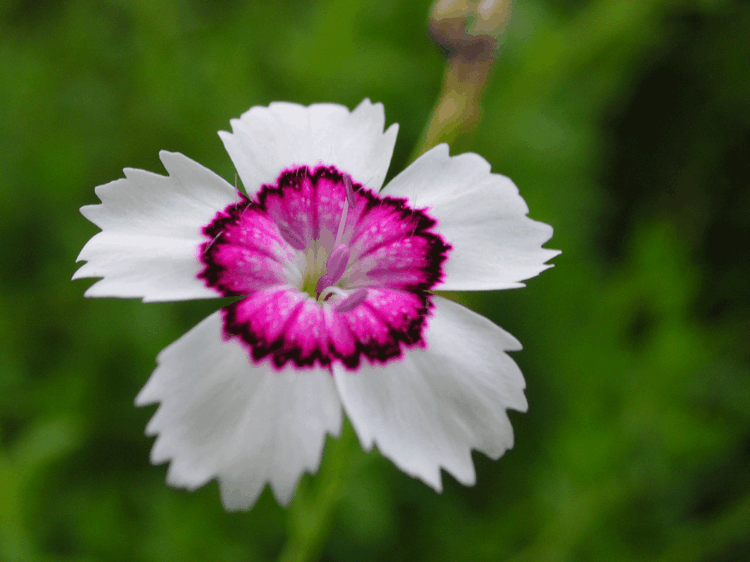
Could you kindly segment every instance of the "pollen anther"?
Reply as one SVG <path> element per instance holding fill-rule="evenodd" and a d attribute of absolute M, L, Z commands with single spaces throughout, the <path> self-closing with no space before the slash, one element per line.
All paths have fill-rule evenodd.
<path fill-rule="evenodd" d="M 368 291 L 365 287 L 357 290 L 344 299 L 340 301 L 336 304 L 336 311 L 339 313 L 346 313 L 356 308 L 366 300 Z"/>
<path fill-rule="evenodd" d="M 330 278 L 330 284 L 337 282 L 342 276 L 345 271 L 349 261 L 351 252 L 348 246 L 344 244 L 341 244 L 334 249 L 327 261 L 327 271 Z"/>
<path fill-rule="evenodd" d="M 349 203 L 349 206 L 353 208 L 355 205 L 353 184 L 352 183 L 352 177 L 348 174 L 343 174 L 343 181 L 345 186 L 347 202 Z"/>

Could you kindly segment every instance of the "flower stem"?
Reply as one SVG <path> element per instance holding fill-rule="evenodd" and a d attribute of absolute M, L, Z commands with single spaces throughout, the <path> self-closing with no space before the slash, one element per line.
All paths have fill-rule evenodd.
<path fill-rule="evenodd" d="M 483 7 L 479 12 L 475 6 L 468 9 L 465 2 L 456 0 L 436 1 L 431 13 L 430 30 L 433 40 L 449 54 L 441 92 L 430 119 L 410 157 L 410 162 L 439 143 L 452 143 L 459 135 L 467 133 L 475 128 L 481 117 L 481 100 L 504 37 L 511 10 L 511 0 L 489 0 L 482 3 Z"/>
<path fill-rule="evenodd" d="M 429 121 L 408 161 L 412 161 L 438 144 L 453 142 L 460 134 L 468 132 L 478 124 L 481 116 L 481 98 L 492 67 L 492 60 L 469 62 L 458 57 L 453 57 L 448 60 L 444 76 L 442 90 Z"/>
<path fill-rule="evenodd" d="M 300 485 L 288 514 L 288 539 L 279 559 L 280 562 L 313 562 L 318 559 L 326 538 L 332 524 L 336 509 L 346 490 L 346 483 L 350 470 L 352 453 L 356 451 L 357 441 L 353 428 L 346 420 L 343 425 L 342 434 L 339 439 L 329 439 L 320 470 L 311 483 L 308 477 Z"/>

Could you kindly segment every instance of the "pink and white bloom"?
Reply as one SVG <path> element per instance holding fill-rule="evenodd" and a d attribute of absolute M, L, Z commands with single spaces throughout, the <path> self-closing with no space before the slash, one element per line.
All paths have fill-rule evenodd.
<path fill-rule="evenodd" d="M 273 103 L 268 107 L 254 107 L 232 122 L 233 133 L 219 132 L 245 188 L 244 194 L 206 168 L 178 153 L 159 153 L 169 176 L 125 168 L 125 178 L 95 188 L 102 204 L 82 207 L 83 215 L 103 230 L 87 243 L 77 259 L 86 261 L 73 278 L 101 277 L 85 294 L 94 297 L 139 297 L 145 302 L 238 296 L 238 300 L 208 317 L 159 354 L 155 371 L 136 399 L 136 405 L 160 404 L 146 431 L 157 436 L 150 458 L 154 464 L 170 462 L 167 479 L 172 486 L 196 489 L 216 477 L 227 509 L 249 509 L 267 482 L 280 503 L 288 504 L 301 473 L 318 469 L 326 434 L 339 436 L 345 411 L 365 450 L 375 446 L 402 470 L 441 491 L 441 467 L 467 486 L 476 481 L 470 450 L 476 449 L 495 459 L 513 445 L 513 432 L 505 409 L 527 410 L 522 373 L 505 352 L 522 349 L 517 339 L 483 317 L 432 292 L 511 289 L 550 266 L 544 264 L 559 252 L 541 247 L 552 235 L 552 227 L 527 218 L 528 208 L 510 178 L 490 173 L 490 165 L 476 153 L 450 157 L 447 145 L 433 147 L 381 190 L 395 145 L 397 124 L 384 131 L 384 108 L 365 99 L 353 112 L 340 105 Z"/>

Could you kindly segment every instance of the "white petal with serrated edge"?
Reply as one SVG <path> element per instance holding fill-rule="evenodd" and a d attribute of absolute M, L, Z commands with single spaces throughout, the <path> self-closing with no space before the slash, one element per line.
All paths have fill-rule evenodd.
<path fill-rule="evenodd" d="M 137 406 L 160 402 L 160 406 L 147 426 L 147 435 L 158 435 L 151 454 L 153 464 L 171 461 L 167 477 L 169 485 L 195 490 L 215 477 L 219 480 L 223 503 L 227 509 L 246 509 L 252 506 L 265 485 L 269 483 L 279 503 L 287 505 L 303 471 L 315 472 L 319 466 L 326 433 L 340 435 L 342 410 L 330 372 L 322 369 L 274 371 L 268 363 L 252 364 L 246 351 L 237 340 L 223 340 L 221 315 L 217 312 L 207 318 L 159 354 L 157 368 L 136 399 Z"/>
<path fill-rule="evenodd" d="M 307 107 L 289 102 L 274 102 L 267 107 L 254 106 L 239 118 L 231 120 L 233 133 L 223 131 L 219 133 L 248 194 L 252 196 L 265 184 L 274 183 L 282 171 L 293 166 L 335 165 L 340 171 L 349 173 L 356 181 L 376 190 L 381 188 L 388 169 L 396 140 L 398 125 L 394 124 L 384 132 L 385 116 L 382 104 L 366 99 L 351 112 L 344 106 L 336 104 L 314 104 Z"/>
<path fill-rule="evenodd" d="M 490 164 L 477 154 L 469 153 L 449 157 L 448 145 L 442 144 L 425 153 L 394 179 L 382 190 L 380 194 L 408 198 L 411 206 L 418 208 L 427 208 L 430 215 L 438 221 L 436 229 L 453 247 L 444 266 L 444 280 L 434 289 L 452 291 L 509 289 L 524 286 L 519 282 L 532 277 L 552 266 L 544 263 L 561 252 L 541 247 L 552 237 L 553 227 L 527 218 L 528 208 L 513 182 L 505 176 L 490 173 Z"/>
<path fill-rule="evenodd" d="M 406 473 L 419 478 L 438 491 L 442 489 L 440 467 L 444 468 L 463 484 L 472 485 L 476 479 L 470 449 L 476 449 L 495 459 L 513 445 L 513 432 L 505 410 L 509 408 L 525 412 L 527 404 L 523 391 L 525 384 L 519 368 L 504 351 L 517 350 L 522 347 L 515 338 L 485 318 L 456 303 L 440 297 L 435 297 L 435 308 L 425 334 L 427 348 L 407 350 L 403 359 L 380 365 L 363 364 L 355 373 L 335 368 L 334 377 L 344 409 L 365 450 L 376 444 L 380 452 Z"/>
<path fill-rule="evenodd" d="M 88 289 L 85 294 L 91 297 L 139 297 L 146 301 L 170 301 L 221 297 L 220 293 L 207 287 L 197 276 L 203 267 L 198 258 L 199 245 L 205 241 L 201 229 L 213 219 L 218 211 L 239 200 L 238 192 L 228 183 L 206 168 L 181 154 L 162 151 L 159 156 L 170 176 L 163 176 L 138 169 L 124 169 L 126 177 L 97 187 L 95 192 L 103 203 L 82 207 L 82 214 L 103 230 L 85 245 L 77 259 L 88 261 L 74 274 L 73 279 L 96 277 L 103 278 Z"/>

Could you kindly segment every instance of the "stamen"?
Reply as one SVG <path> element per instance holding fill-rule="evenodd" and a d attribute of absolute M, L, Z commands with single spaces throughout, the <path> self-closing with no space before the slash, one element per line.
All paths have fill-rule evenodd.
<path fill-rule="evenodd" d="M 289 245 L 298 250 L 302 250 L 306 248 L 306 243 L 302 236 L 299 233 L 288 226 L 280 224 L 277 224 L 277 227 L 281 236 Z"/>
<path fill-rule="evenodd" d="M 332 295 L 337 295 L 342 298 L 339 300 L 344 300 L 348 296 L 347 292 L 340 288 L 332 285 L 330 285 L 323 290 L 320 295 L 318 301 L 323 302 L 327 301 Z"/>
<path fill-rule="evenodd" d="M 340 246 L 348 214 L 349 204 L 348 199 L 344 201 L 342 213 L 335 240 L 334 247 Z"/>
<path fill-rule="evenodd" d="M 342 175 L 346 194 L 346 199 L 344 203 L 335 241 L 334 246 L 338 246 L 341 242 L 348 215 L 349 207 L 354 208 L 355 206 L 354 190 L 351 176 L 346 173 Z"/>
<path fill-rule="evenodd" d="M 336 311 L 339 313 L 345 313 L 354 309 L 360 305 L 366 300 L 368 291 L 365 287 L 356 291 L 336 304 Z"/>
<path fill-rule="evenodd" d="M 331 278 L 329 274 L 325 274 L 321 276 L 316 285 L 316 291 L 319 301 L 324 290 L 330 287 L 332 283 Z"/>
<path fill-rule="evenodd" d="M 343 174 L 343 179 L 346 191 L 346 196 L 350 207 L 354 208 L 355 206 L 354 191 L 352 181 L 350 174 Z"/>
<path fill-rule="evenodd" d="M 347 267 L 351 252 L 348 246 L 344 244 L 341 244 L 334 249 L 327 261 L 327 272 L 331 279 L 330 285 L 336 282 L 341 278 Z"/>
<path fill-rule="evenodd" d="M 335 248 L 328 258 L 326 266 L 327 272 L 319 280 L 316 286 L 316 290 L 319 296 L 325 288 L 335 283 L 341 278 L 347 267 L 350 256 L 350 249 L 344 243 Z"/>
<path fill-rule="evenodd" d="M 223 234 L 223 232 L 220 232 L 204 247 L 203 254 L 205 256 L 207 255 L 211 247 Z"/>

